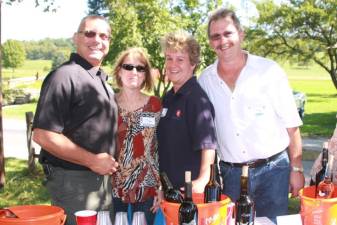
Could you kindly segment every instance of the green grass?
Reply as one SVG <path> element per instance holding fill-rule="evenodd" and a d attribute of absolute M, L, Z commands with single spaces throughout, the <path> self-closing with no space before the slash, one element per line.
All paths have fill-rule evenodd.
<path fill-rule="evenodd" d="M 51 60 L 26 60 L 23 66 L 19 68 L 16 68 L 14 71 L 10 68 L 3 68 L 2 73 L 3 79 L 6 80 L 15 78 L 26 77 L 35 77 L 36 73 L 39 73 L 39 76 L 45 76 L 49 71 L 51 67 Z"/>
<path fill-rule="evenodd" d="M 307 102 L 305 107 L 305 111 L 304 124 L 301 128 L 301 132 L 303 136 L 323 136 L 327 137 L 331 136 L 336 125 L 337 101 L 337 91 L 333 85 L 331 80 L 320 79 L 314 80 L 299 80 L 290 78 L 290 83 L 293 88 L 294 89 L 305 93 L 307 97 Z"/>
<path fill-rule="evenodd" d="M 33 174 L 29 173 L 26 160 L 22 160 L 11 158 L 6 158 L 5 162 L 6 182 L 4 188 L 0 189 L 0 208 L 5 207 L 16 205 L 35 204 L 50 204 L 50 197 L 46 189 L 42 184 L 44 177 L 41 167 L 37 167 L 37 171 Z"/>
<path fill-rule="evenodd" d="M 3 117 L 7 119 L 14 119 L 25 120 L 25 112 L 27 112 L 31 111 L 34 113 L 35 113 L 36 105 L 36 103 L 30 103 L 28 104 L 16 105 L 12 105 L 3 107 Z"/>

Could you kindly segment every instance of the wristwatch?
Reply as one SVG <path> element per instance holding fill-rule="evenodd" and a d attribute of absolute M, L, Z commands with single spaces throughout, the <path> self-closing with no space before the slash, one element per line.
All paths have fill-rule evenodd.
<path fill-rule="evenodd" d="M 304 171 L 303 167 L 299 167 L 293 166 L 291 167 L 291 171 L 295 172 L 299 172 L 303 173 Z"/>

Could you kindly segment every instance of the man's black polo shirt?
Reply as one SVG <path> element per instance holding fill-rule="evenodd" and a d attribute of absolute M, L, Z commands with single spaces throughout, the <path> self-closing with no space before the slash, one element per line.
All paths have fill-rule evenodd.
<path fill-rule="evenodd" d="M 199 175 L 201 162 L 201 149 L 216 149 L 216 141 L 214 121 L 214 109 L 206 94 L 197 82 L 195 77 L 191 77 L 175 94 L 173 88 L 163 97 L 163 109 L 158 128 L 159 159 L 160 171 L 165 171 L 175 188 L 181 188 L 184 184 L 184 172 L 188 170 L 192 172 L 192 179 L 196 179 Z"/>
<path fill-rule="evenodd" d="M 115 151 L 116 139 L 115 139 L 117 124 L 117 109 L 113 92 L 105 83 L 107 75 L 101 71 L 95 70 L 87 61 L 77 54 L 73 53 L 68 61 L 54 71 L 48 74 L 43 83 L 34 119 L 33 128 L 39 128 L 63 134 L 76 144 L 93 153 L 99 153 L 106 152 L 113 155 Z M 60 159 L 42 149 L 40 156 L 40 161 L 44 162 L 46 161 L 50 164 L 68 169 L 82 170 L 89 168 Z"/>

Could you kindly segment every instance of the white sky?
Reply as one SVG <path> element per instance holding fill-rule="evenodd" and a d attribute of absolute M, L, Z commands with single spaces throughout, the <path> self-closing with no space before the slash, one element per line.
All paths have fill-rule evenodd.
<path fill-rule="evenodd" d="M 26 40 L 38 40 L 46 38 L 70 38 L 76 30 L 81 19 L 86 15 L 87 7 L 87 0 L 55 0 L 55 4 L 59 7 L 56 13 L 50 12 L 44 12 L 42 7 L 35 8 L 35 0 L 23 0 L 22 2 L 13 4 L 12 6 L 2 3 L 1 22 L 1 43 L 5 42 L 7 39 Z M 223 0 L 224 4 L 229 3 L 233 4 L 238 9 L 237 13 L 242 23 L 245 24 L 247 14 L 254 14 L 255 12 L 250 0 L 247 1 L 249 10 L 240 8 L 244 5 L 245 0 Z"/>
<path fill-rule="evenodd" d="M 42 7 L 35 8 L 35 0 L 25 0 L 20 3 L 16 3 L 11 6 L 2 3 L 1 16 L 1 43 L 5 42 L 7 39 L 26 40 L 40 40 L 48 37 L 53 38 L 67 38 L 72 37 L 73 33 L 76 31 L 81 19 L 86 15 L 87 7 L 87 0 L 56 0 L 55 3 L 59 7 L 56 13 L 50 12 L 44 12 Z"/>

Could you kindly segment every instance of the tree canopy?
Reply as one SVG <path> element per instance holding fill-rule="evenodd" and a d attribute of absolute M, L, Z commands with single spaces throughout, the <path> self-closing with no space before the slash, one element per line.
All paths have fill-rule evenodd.
<path fill-rule="evenodd" d="M 202 57 L 209 60 L 214 58 L 214 54 L 208 49 L 207 42 L 206 33 L 204 22 L 207 17 L 207 12 L 215 7 L 213 1 L 206 2 L 198 0 L 182 0 L 178 1 L 160 0 L 106 0 L 102 1 L 94 0 L 89 0 L 88 4 L 89 8 L 89 13 L 96 13 L 108 17 L 112 28 L 112 34 L 110 50 L 109 54 L 105 61 L 108 64 L 113 65 L 120 52 L 132 46 L 136 46 L 145 48 L 151 57 L 150 60 L 153 67 L 156 68 L 156 76 L 158 79 L 154 91 L 155 95 L 160 96 L 164 94 L 171 85 L 165 78 L 164 58 L 161 51 L 160 40 L 165 34 L 181 29 L 186 30 L 192 34 L 198 39 L 203 51 Z"/>
<path fill-rule="evenodd" d="M 277 6 L 272 0 L 266 0 L 260 2 L 256 5 L 259 15 L 255 26 L 251 27 L 247 33 L 247 40 L 248 38 L 247 48 L 264 56 L 268 56 L 273 58 L 305 63 L 313 62 L 316 63 L 329 73 L 334 85 L 337 89 L 337 6 L 337 0 L 290 0 L 286 3 Z"/>
<path fill-rule="evenodd" d="M 2 50 L 3 66 L 6 68 L 12 68 L 14 71 L 14 69 L 19 67 L 22 66 L 26 58 L 26 53 L 23 46 L 21 42 L 16 40 L 7 40 L 2 46 Z"/>

